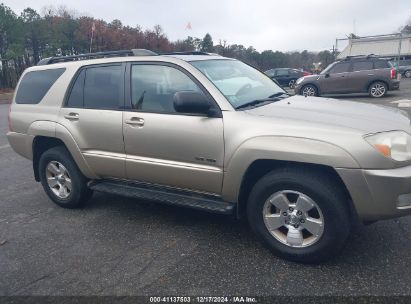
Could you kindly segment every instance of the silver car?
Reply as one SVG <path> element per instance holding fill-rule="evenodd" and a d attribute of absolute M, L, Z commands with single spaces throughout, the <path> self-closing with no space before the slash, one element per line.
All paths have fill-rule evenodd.
<path fill-rule="evenodd" d="M 205 53 L 157 55 L 140 50 L 123 52 L 109 52 L 78 56 L 49 58 L 26 70 L 20 79 L 10 110 L 8 140 L 15 151 L 33 162 L 34 175 L 52 201 L 64 208 L 76 208 L 85 203 L 95 190 L 195 209 L 247 218 L 256 235 L 277 255 L 298 262 L 317 263 L 335 256 L 343 247 L 351 228 L 357 221 L 372 222 L 411 214 L 411 135 L 410 120 L 405 113 L 395 109 L 374 105 L 315 97 L 291 96 L 262 73 L 239 61 Z"/>

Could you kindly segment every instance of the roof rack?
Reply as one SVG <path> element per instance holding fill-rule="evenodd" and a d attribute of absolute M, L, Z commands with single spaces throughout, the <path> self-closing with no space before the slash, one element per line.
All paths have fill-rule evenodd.
<path fill-rule="evenodd" d="M 101 58 L 114 57 L 137 56 L 153 56 L 158 54 L 149 50 L 143 49 L 132 49 L 130 50 L 111 51 L 103 52 L 90 53 L 68 56 L 62 56 L 45 58 L 39 61 L 36 65 L 46 65 L 55 63 L 75 61 Z"/>
<path fill-rule="evenodd" d="M 180 51 L 176 52 L 170 52 L 162 53 L 159 55 L 218 55 L 220 54 L 206 52 L 200 51 Z"/>
<path fill-rule="evenodd" d="M 359 58 L 364 58 L 368 59 L 374 57 L 378 57 L 378 56 L 374 54 L 371 54 L 367 55 L 353 55 L 347 56 L 341 60 L 347 60 Z"/>

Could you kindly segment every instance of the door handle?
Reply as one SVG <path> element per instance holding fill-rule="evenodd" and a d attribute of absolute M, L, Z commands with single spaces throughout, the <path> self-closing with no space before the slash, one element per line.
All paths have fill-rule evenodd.
<path fill-rule="evenodd" d="M 368 76 L 374 76 L 374 74 L 368 74 Z"/>
<path fill-rule="evenodd" d="M 135 117 L 133 117 L 130 119 L 125 120 L 125 123 L 130 125 L 133 126 L 140 126 L 140 127 L 144 126 L 144 122 L 145 122 L 143 118 Z"/>
<path fill-rule="evenodd" d="M 80 114 L 76 113 L 71 112 L 71 113 L 64 115 L 64 119 L 65 118 L 69 120 L 79 120 L 79 115 Z"/>

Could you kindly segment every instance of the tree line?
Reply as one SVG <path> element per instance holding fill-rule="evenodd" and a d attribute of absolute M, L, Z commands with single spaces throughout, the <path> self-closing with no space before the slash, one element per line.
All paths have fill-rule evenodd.
<path fill-rule="evenodd" d="M 44 7 L 40 13 L 31 8 L 26 8 L 18 16 L 12 9 L 0 3 L 0 61 L 1 65 L 0 88 L 11 88 L 15 86 L 19 77 L 25 68 L 36 64 L 40 59 L 53 56 L 65 56 L 93 52 L 140 48 L 148 49 L 159 53 L 175 51 L 199 51 L 214 52 L 224 56 L 239 59 L 261 70 L 279 67 L 289 67 L 311 69 L 314 62 L 322 62 L 323 67 L 334 61 L 334 54 L 327 50 L 316 53 L 305 50 L 301 52 L 283 52 L 268 50 L 259 53 L 253 46 L 246 47 L 238 44 L 229 44 L 225 41 L 220 41 L 215 45 L 210 34 L 206 34 L 204 38 L 188 37 L 184 40 L 170 41 L 160 25 L 156 25 L 153 29 L 144 29 L 138 25 L 134 27 L 123 25 L 121 21 L 116 19 L 110 22 L 100 19 L 81 15 L 64 7 Z M 91 38 L 93 42 L 90 49 Z"/>

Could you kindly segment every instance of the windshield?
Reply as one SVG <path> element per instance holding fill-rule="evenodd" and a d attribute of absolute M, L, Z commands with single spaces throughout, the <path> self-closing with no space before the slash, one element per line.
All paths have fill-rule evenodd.
<path fill-rule="evenodd" d="M 240 61 L 227 59 L 228 60 L 218 59 L 214 60 L 209 60 L 195 61 L 189 62 L 202 72 L 207 78 L 211 80 L 216 87 L 222 92 L 234 108 L 238 108 L 251 102 L 270 98 L 270 96 L 281 94 L 285 94 L 285 91 L 264 74 Z"/>

